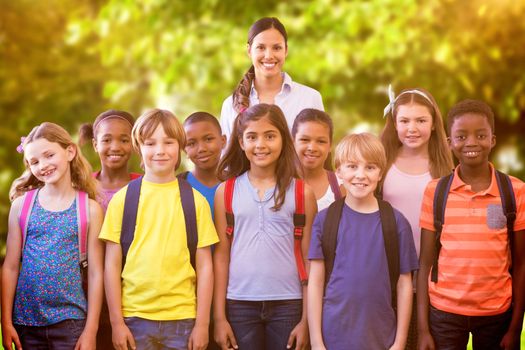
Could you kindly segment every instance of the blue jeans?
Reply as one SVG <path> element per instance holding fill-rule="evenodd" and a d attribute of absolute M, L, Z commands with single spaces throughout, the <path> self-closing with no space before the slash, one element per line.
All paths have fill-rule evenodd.
<path fill-rule="evenodd" d="M 228 320 L 232 328 L 240 350 L 285 350 L 289 336 L 294 327 L 299 323 L 302 313 L 302 300 L 255 301 L 249 301 L 227 300 L 227 314 Z"/>
<path fill-rule="evenodd" d="M 430 331 L 438 350 L 465 350 L 469 339 L 469 333 L 472 333 L 472 344 L 474 350 L 492 350 L 500 349 L 499 344 L 507 331 L 510 324 L 512 313 L 511 307 L 504 313 L 492 316 L 467 316 L 450 313 L 442 311 L 430 306 L 429 322 L 430 324 Z"/>
<path fill-rule="evenodd" d="M 85 319 L 79 320 L 71 319 L 69 320 L 65 320 L 55 324 L 47 326 L 33 326 L 15 325 L 15 328 L 19 336 L 23 349 L 40 350 L 73 350 L 85 326 Z"/>
<path fill-rule="evenodd" d="M 137 317 L 126 317 L 125 322 L 133 336 L 138 350 L 168 349 L 179 350 L 184 350 L 188 349 L 188 340 L 195 323 L 195 319 L 188 319 L 169 321 L 157 321 L 149 320 Z"/>

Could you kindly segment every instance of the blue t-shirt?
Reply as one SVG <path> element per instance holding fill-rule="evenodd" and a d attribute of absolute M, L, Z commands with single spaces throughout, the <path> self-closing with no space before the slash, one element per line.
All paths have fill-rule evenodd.
<path fill-rule="evenodd" d="M 337 237 L 337 243 L 333 270 L 325 291 L 322 314 L 322 332 L 325 346 L 330 350 L 345 349 L 387 349 L 394 343 L 396 330 L 396 315 L 391 304 L 391 295 L 388 265 L 385 251 L 379 212 L 367 213 L 356 212 L 345 204 L 342 214 Z M 410 225 L 404 216 L 399 211 L 394 210 L 398 230 L 400 265 L 400 273 L 404 274 L 418 269 L 418 262 Z M 322 210 L 315 218 L 312 231 L 312 236 L 308 259 L 324 259 L 321 240 L 327 210 Z"/>
<path fill-rule="evenodd" d="M 215 193 L 220 183 L 219 181 L 215 186 L 211 187 L 206 186 L 200 182 L 198 180 L 191 172 L 189 172 L 186 180 L 191 186 L 202 194 L 206 199 L 211 209 L 212 219 L 214 219 L 214 199 Z"/>

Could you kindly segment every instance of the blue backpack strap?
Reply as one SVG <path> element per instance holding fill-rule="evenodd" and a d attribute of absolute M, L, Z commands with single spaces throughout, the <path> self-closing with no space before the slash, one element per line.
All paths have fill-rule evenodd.
<path fill-rule="evenodd" d="M 196 217 L 196 212 L 195 203 L 192 186 L 185 180 L 178 176 L 178 182 L 180 191 L 182 206 L 184 214 L 185 224 L 186 228 L 187 246 L 189 251 L 190 257 L 190 263 L 196 272 L 196 259 L 195 257 L 197 248 L 198 240 L 198 235 Z"/>
<path fill-rule="evenodd" d="M 431 281 L 437 284 L 438 278 L 438 261 L 441 248 L 441 244 L 440 240 L 445 216 L 446 203 L 454 175 L 454 172 L 441 178 L 438 182 L 434 195 L 433 205 L 434 227 L 436 231 L 435 244 L 435 255 L 431 273 Z"/>
<path fill-rule="evenodd" d="M 142 181 L 142 176 L 128 183 L 124 207 L 122 224 L 120 241 L 122 252 L 122 269 L 124 268 L 128 251 L 134 238 L 135 229 L 139 202 L 140 192 Z"/>
<path fill-rule="evenodd" d="M 335 200 L 342 198 L 342 195 L 338 181 L 335 173 L 331 171 L 327 171 L 327 174 L 330 187 L 334 195 Z"/>

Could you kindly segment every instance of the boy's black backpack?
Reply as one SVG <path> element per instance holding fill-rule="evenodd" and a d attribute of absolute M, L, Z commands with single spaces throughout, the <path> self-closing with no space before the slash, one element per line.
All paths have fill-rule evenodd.
<path fill-rule="evenodd" d="M 379 209 L 385 249 L 388 265 L 390 283 L 392 300 L 392 307 L 395 309 L 397 305 L 397 284 L 400 273 L 400 263 L 397 230 L 397 225 L 393 208 L 388 202 L 378 199 Z M 332 203 L 328 208 L 323 228 L 323 232 L 321 240 L 325 266 L 325 290 L 331 275 L 333 269 L 336 252 L 338 230 L 343 208 L 345 204 L 345 196 Z"/>
<path fill-rule="evenodd" d="M 440 240 L 445 217 L 445 210 L 447 201 L 454 175 L 454 172 L 441 178 L 438 182 L 434 195 L 433 204 L 434 226 L 436 231 L 435 244 L 436 251 L 431 273 L 431 281 L 437 283 L 438 281 L 438 261 L 441 247 L 442 247 Z M 501 199 L 504 214 L 507 220 L 507 232 L 509 243 L 509 248 L 511 252 L 511 260 L 512 262 L 514 223 L 516 216 L 516 205 L 514 193 L 510 177 L 502 172 L 495 170 L 495 175 Z"/>
<path fill-rule="evenodd" d="M 140 192 L 142 181 L 142 176 L 128 183 L 125 200 L 121 236 L 122 260 L 122 270 L 126 261 L 127 254 L 134 237 Z M 186 228 L 187 245 L 190 255 L 190 261 L 194 270 L 196 270 L 195 258 L 198 240 L 195 204 L 192 187 L 189 183 L 180 177 L 177 177 L 179 186 L 184 217 Z"/>

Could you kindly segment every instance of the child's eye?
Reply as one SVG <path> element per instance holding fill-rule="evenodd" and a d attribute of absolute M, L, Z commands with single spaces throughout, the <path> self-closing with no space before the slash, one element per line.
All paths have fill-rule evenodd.
<path fill-rule="evenodd" d="M 195 142 L 188 142 L 186 145 L 186 147 L 190 147 L 190 148 L 195 146 Z"/>
<path fill-rule="evenodd" d="M 214 137 L 210 136 L 206 138 L 206 142 L 211 142 L 216 138 Z"/>
<path fill-rule="evenodd" d="M 484 135 L 478 135 L 478 139 L 482 140 L 486 138 L 488 136 Z"/>
<path fill-rule="evenodd" d="M 272 48 L 277 51 L 282 50 L 283 47 L 280 45 L 276 45 Z"/>
<path fill-rule="evenodd" d="M 30 164 L 30 166 L 33 166 L 38 164 L 38 161 L 31 161 Z"/>
<path fill-rule="evenodd" d="M 52 153 L 50 154 L 49 154 L 45 157 L 47 158 L 51 158 L 55 155 Z"/>
<path fill-rule="evenodd" d="M 368 170 L 372 171 L 376 169 L 376 166 L 374 165 L 368 165 L 367 167 L 367 171 Z"/>

